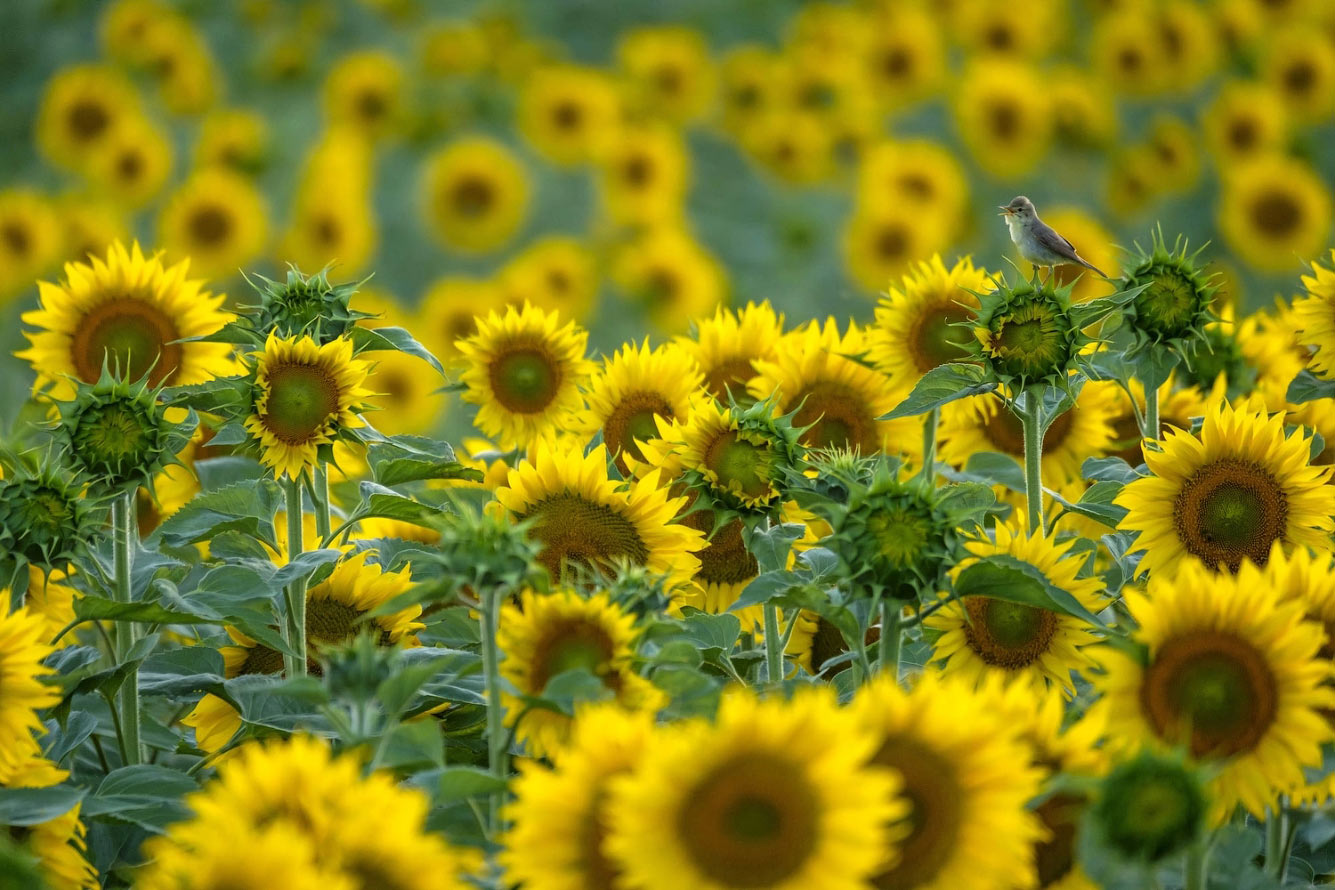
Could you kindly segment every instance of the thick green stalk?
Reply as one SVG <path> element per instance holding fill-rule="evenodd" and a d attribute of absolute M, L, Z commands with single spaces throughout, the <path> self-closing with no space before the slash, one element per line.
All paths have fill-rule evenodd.
<path fill-rule="evenodd" d="M 1024 392 L 1025 406 L 1021 414 L 1024 443 L 1024 475 L 1028 522 L 1031 533 L 1043 529 L 1041 464 L 1043 432 L 1041 428 L 1042 387 L 1034 386 Z"/>
<path fill-rule="evenodd" d="M 131 490 L 116 497 L 112 504 L 114 597 L 119 603 L 131 603 L 131 582 L 133 543 L 133 524 L 131 520 L 135 490 Z M 140 716 L 138 682 L 138 670 L 135 666 L 128 671 L 119 691 L 120 722 L 123 736 L 123 754 L 127 765 L 139 764 L 144 760 L 140 737 Z M 139 627 L 133 622 L 125 621 L 117 624 L 114 629 L 114 649 L 118 664 L 123 664 L 138 638 Z"/>
<path fill-rule="evenodd" d="M 782 639 L 779 623 L 779 607 L 767 603 L 763 607 L 766 660 L 766 679 L 771 684 L 776 684 L 781 682 L 783 678 L 783 662 Z"/>
<path fill-rule="evenodd" d="M 923 418 L 923 459 L 920 475 L 930 483 L 935 483 L 935 473 L 934 468 L 936 457 L 936 450 L 937 438 L 940 416 L 940 408 L 938 407 L 930 410 Z"/>
<path fill-rule="evenodd" d="M 887 598 L 880 603 L 881 621 L 881 632 L 878 642 L 879 648 L 878 673 L 888 673 L 898 682 L 902 641 L 902 623 L 903 604 L 892 598 Z"/>
<path fill-rule="evenodd" d="M 1184 890 L 1207 890 L 1208 870 L 1208 847 L 1204 842 L 1192 847 L 1188 852 L 1185 870 Z"/>
<path fill-rule="evenodd" d="M 305 676 L 307 672 L 306 620 L 307 579 L 303 576 L 289 583 L 286 589 L 287 621 L 286 641 L 292 653 L 284 656 L 286 673 L 289 678 Z M 304 551 L 304 511 L 300 479 L 284 479 L 285 502 L 289 562 L 296 560 Z"/>
<path fill-rule="evenodd" d="M 1282 806 L 1278 811 L 1271 811 L 1266 822 L 1266 839 L 1264 867 L 1266 874 L 1282 880 L 1287 864 L 1287 852 L 1289 832 L 1289 819 Z"/>
<path fill-rule="evenodd" d="M 492 590 L 483 594 L 481 604 L 481 650 L 487 699 L 486 729 L 487 733 L 488 763 L 491 773 L 502 780 L 506 778 L 507 771 L 506 756 L 506 735 L 503 721 L 499 664 L 499 650 L 497 641 L 502 594 L 500 590 Z M 503 801 L 500 792 L 490 796 L 488 820 L 488 830 L 494 836 L 500 832 L 500 809 Z"/>
<path fill-rule="evenodd" d="M 1157 440 L 1159 436 L 1160 419 L 1159 402 L 1159 395 L 1157 387 L 1145 386 L 1145 403 L 1144 424 L 1141 431 L 1144 439 Z"/>
<path fill-rule="evenodd" d="M 329 546 L 331 534 L 331 523 L 328 474 L 326 467 L 320 465 L 314 469 L 312 479 L 312 489 L 317 535 L 322 546 Z"/>

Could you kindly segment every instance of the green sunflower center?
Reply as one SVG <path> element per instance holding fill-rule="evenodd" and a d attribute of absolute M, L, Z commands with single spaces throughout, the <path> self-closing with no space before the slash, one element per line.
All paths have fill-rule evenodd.
<path fill-rule="evenodd" d="M 1105 781 L 1102 798 L 1096 806 L 1096 816 L 1111 844 L 1133 859 L 1157 860 L 1173 853 L 1191 841 L 1197 834 L 1206 809 L 1201 789 L 1180 764 L 1143 757 L 1118 767 Z"/>
<path fill-rule="evenodd" d="M 565 564 L 570 563 L 586 567 L 604 567 L 612 561 L 620 559 L 642 566 L 648 562 L 650 553 L 634 521 L 624 513 L 606 505 L 595 503 L 576 493 L 569 491 L 547 497 L 532 506 L 526 517 L 535 520 L 532 535 L 544 545 L 538 559 L 554 578 L 560 578 Z"/>
<path fill-rule="evenodd" d="M 1145 672 L 1140 689 L 1142 705 L 1159 736 L 1178 742 L 1189 738 L 1192 756 L 1226 757 L 1250 750 L 1259 743 L 1277 717 L 1277 682 L 1264 656 L 1250 643 L 1232 634 L 1215 631 L 1202 631 L 1163 643 Z"/>
<path fill-rule="evenodd" d="M 908 343 L 918 369 L 924 373 L 944 364 L 959 361 L 967 356 L 967 345 L 972 339 L 967 327 L 956 326 L 972 317 L 965 307 L 951 305 L 934 306 L 923 312 L 917 321 Z"/>
<path fill-rule="evenodd" d="M 867 519 L 867 527 L 874 541 L 880 558 L 894 567 L 905 567 L 919 561 L 934 533 L 934 525 L 928 518 L 901 507 L 875 512 Z"/>
<path fill-rule="evenodd" d="M 80 459 L 97 472 L 119 472 L 122 468 L 133 469 L 146 457 L 151 457 L 150 428 L 154 420 L 126 405 L 113 403 L 99 406 L 81 416 L 75 443 L 80 452 Z"/>
<path fill-rule="evenodd" d="M 643 460 L 643 454 L 636 440 L 648 441 L 659 437 L 655 419 L 655 415 L 670 419 L 675 415 L 671 405 L 660 392 L 643 391 L 626 394 L 603 423 L 604 440 L 614 451 L 627 453 L 638 460 Z"/>
<path fill-rule="evenodd" d="M 983 597 L 969 597 L 964 599 L 965 609 L 969 620 L 964 629 L 966 641 L 973 652 L 987 664 L 1011 670 L 1023 669 L 1035 663 L 1048 651 L 1058 627 L 1057 614 L 1044 609 Z"/>
<path fill-rule="evenodd" d="M 1010 376 L 1028 379 L 1035 379 L 1061 372 L 1070 356 L 1070 345 L 1064 319 L 1059 317 L 1053 306 L 1037 301 L 1022 305 L 994 320 L 989 341 L 989 350 L 999 371 Z"/>
<path fill-rule="evenodd" d="M 750 501 L 766 500 L 775 493 L 771 483 L 772 453 L 768 443 L 757 443 L 741 437 L 737 431 L 728 431 L 711 443 L 704 456 L 705 466 L 717 475 L 719 484 L 725 488 L 737 492 Z"/>
<path fill-rule="evenodd" d="M 874 413 L 867 399 L 850 387 L 833 381 L 818 381 L 806 386 L 790 404 L 802 404 L 793 419 L 793 427 L 808 427 L 802 435 L 802 443 L 812 448 L 854 449 L 863 454 L 873 454 L 879 450 L 880 444 Z"/>
<path fill-rule="evenodd" d="M 604 674 L 614 651 L 613 641 L 601 626 L 587 621 L 576 619 L 563 621 L 546 630 L 534 647 L 530 677 L 533 693 L 540 693 L 551 678 L 567 671 L 583 669 L 596 676 Z"/>
<path fill-rule="evenodd" d="M 550 355 L 537 347 L 518 347 L 504 353 L 492 361 L 489 367 L 489 375 L 492 392 L 499 403 L 508 411 L 519 414 L 541 413 L 555 398 L 562 379 L 560 371 Z"/>
<path fill-rule="evenodd" d="M 339 386 L 326 369 L 320 366 L 303 364 L 280 364 L 269 368 L 267 372 L 268 396 L 263 420 L 266 427 L 276 438 L 288 444 L 303 444 L 312 440 L 339 411 Z"/>
<path fill-rule="evenodd" d="M 961 788 L 957 769 L 948 759 L 919 740 L 909 737 L 895 736 L 886 740 L 873 759 L 874 763 L 892 768 L 900 774 L 903 784 L 902 794 L 911 802 L 910 833 L 900 844 L 901 857 L 894 867 L 874 878 L 873 883 L 881 890 L 910 890 L 930 883 L 953 856 L 964 813 Z"/>
<path fill-rule="evenodd" d="M 1152 273 L 1150 286 L 1135 298 L 1136 320 L 1142 329 L 1168 337 L 1180 336 L 1186 333 L 1196 316 L 1201 299 L 1193 280 L 1180 269 L 1172 267 L 1160 267 Z"/>
<path fill-rule="evenodd" d="M 696 867 L 716 884 L 740 888 L 762 888 L 781 884 L 802 870 L 817 844 L 820 801 L 814 789 L 810 787 L 801 765 L 768 753 L 747 752 L 728 759 L 695 783 L 686 795 L 677 818 L 677 832 Z"/>
<path fill-rule="evenodd" d="M 1255 463 L 1225 457 L 1201 467 L 1180 489 L 1175 502 L 1174 517 L 1177 534 L 1184 547 L 1211 567 L 1225 564 L 1235 572 L 1245 558 L 1263 566 L 1274 542 L 1283 539 L 1287 526 L 1287 499 L 1282 489 L 1269 473 Z"/>
<path fill-rule="evenodd" d="M 148 374 L 149 386 L 156 386 L 176 373 L 182 362 L 182 344 L 170 342 L 180 337 L 170 318 L 156 306 L 131 297 L 111 300 L 96 306 L 81 319 L 71 337 L 70 356 L 78 378 L 87 383 L 94 383 L 99 379 L 104 361 L 113 373 L 130 380 L 138 380 Z"/>

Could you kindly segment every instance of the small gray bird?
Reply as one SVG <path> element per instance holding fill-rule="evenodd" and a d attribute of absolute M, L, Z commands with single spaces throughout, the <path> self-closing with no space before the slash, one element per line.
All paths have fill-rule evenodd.
<path fill-rule="evenodd" d="M 1036 267 L 1047 267 L 1051 277 L 1056 266 L 1067 264 L 1077 264 L 1093 271 L 1102 277 L 1107 277 L 1103 272 L 1080 257 L 1071 243 L 1039 219 L 1033 203 L 1026 196 L 1017 196 L 1008 204 L 999 208 L 1007 223 L 1012 241 L 1016 244 L 1022 257 Z"/>

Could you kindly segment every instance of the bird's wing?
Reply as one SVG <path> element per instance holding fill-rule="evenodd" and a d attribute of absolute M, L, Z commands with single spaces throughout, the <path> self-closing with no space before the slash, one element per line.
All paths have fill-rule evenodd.
<path fill-rule="evenodd" d="M 1057 254 L 1065 257 L 1073 261 L 1078 261 L 1079 258 L 1073 245 L 1053 229 L 1040 221 L 1034 228 L 1034 234 L 1037 240 L 1045 247 Z"/>

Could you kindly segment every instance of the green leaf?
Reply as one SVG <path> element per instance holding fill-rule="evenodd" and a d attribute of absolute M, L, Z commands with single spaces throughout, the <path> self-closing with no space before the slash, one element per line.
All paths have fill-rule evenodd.
<path fill-rule="evenodd" d="M 793 544 L 805 534 L 805 526 L 798 523 L 783 523 L 765 528 L 753 527 L 744 530 L 745 544 L 757 560 L 762 573 L 785 569 L 789 553 Z"/>
<path fill-rule="evenodd" d="M 944 468 L 941 472 L 953 481 L 982 483 L 990 486 L 999 485 L 1021 493 L 1025 492 L 1023 467 L 1010 455 L 993 452 L 979 452 L 969 456 L 963 471 L 950 471 Z"/>
<path fill-rule="evenodd" d="M 218 650 L 203 646 L 187 646 L 179 649 L 153 654 L 140 665 L 139 686 L 142 696 L 161 695 L 176 701 L 189 701 L 198 698 L 201 693 L 210 692 L 220 695 L 224 682 L 224 662 Z"/>
<path fill-rule="evenodd" d="M 421 503 L 375 482 L 365 481 L 360 483 L 361 503 L 348 519 L 355 520 L 377 517 L 394 519 L 421 525 L 425 524 L 443 512 L 441 508 Z"/>
<path fill-rule="evenodd" d="M 277 549 L 272 519 L 278 507 L 278 491 L 270 480 L 257 482 L 240 483 L 198 495 L 164 522 L 156 533 L 168 547 L 184 547 L 212 537 L 224 531 L 234 530 L 243 532 Z"/>
<path fill-rule="evenodd" d="M 800 581 L 791 573 L 783 570 L 762 573 L 750 581 L 728 611 L 734 612 L 749 606 L 767 603 L 781 595 Z"/>
<path fill-rule="evenodd" d="M 702 612 L 696 612 L 686 616 L 683 622 L 686 628 L 687 636 L 704 650 L 715 649 L 725 652 L 730 652 L 736 643 L 740 633 L 740 620 L 734 615 L 726 613 L 714 615 Z"/>
<path fill-rule="evenodd" d="M 954 589 L 957 597 L 980 596 L 1030 606 L 1077 617 L 1099 628 L 1106 628 L 1101 620 L 1078 602 L 1070 593 L 1050 583 L 1041 570 L 1028 563 L 1005 554 L 995 554 L 964 569 L 955 580 Z"/>
<path fill-rule="evenodd" d="M 1110 481 L 1124 485 L 1143 477 L 1122 458 L 1114 457 L 1089 458 L 1084 461 L 1081 471 L 1084 478 L 1092 482 Z"/>
<path fill-rule="evenodd" d="M 431 657 L 418 655 L 413 661 L 401 667 L 378 686 L 376 695 L 384 709 L 388 714 L 397 715 L 403 713 L 421 688 L 431 679 L 446 670 L 451 661 L 449 655 Z M 422 650 L 409 650 L 416 654 Z"/>
<path fill-rule="evenodd" d="M 548 680 L 540 698 L 532 698 L 528 700 L 536 706 L 558 711 L 565 714 L 572 714 L 577 704 L 607 700 L 615 694 L 603 681 L 585 668 L 580 667 L 562 672 Z"/>
<path fill-rule="evenodd" d="M 1068 313 L 1068 318 L 1075 327 L 1083 328 L 1108 316 L 1135 299 L 1149 284 L 1144 284 L 1129 288 L 1125 288 L 1107 296 L 1086 301 L 1072 306 Z"/>
<path fill-rule="evenodd" d="M 1291 403 L 1299 404 L 1317 400 L 1335 398 L 1335 380 L 1329 380 L 1318 377 L 1309 370 L 1304 369 L 1296 376 L 1287 389 L 1286 400 Z"/>
<path fill-rule="evenodd" d="M 434 720 L 420 720 L 398 724 L 387 730 L 389 736 L 379 763 L 382 768 L 404 772 L 414 772 L 444 765 L 445 752 L 444 741 L 439 727 Z"/>
<path fill-rule="evenodd" d="M 475 482 L 481 482 L 485 475 L 479 470 L 468 467 L 457 461 L 447 461 L 409 457 L 385 460 L 373 466 L 375 480 L 384 486 L 393 486 L 421 480 L 442 480 L 460 479 Z"/>
<path fill-rule="evenodd" d="M 372 329 L 358 326 L 352 329 L 351 336 L 356 353 L 371 351 L 398 351 L 421 358 L 429 364 L 444 378 L 446 372 L 438 359 L 417 341 L 413 337 L 409 331 L 399 327 L 380 327 Z"/>
<path fill-rule="evenodd" d="M 887 420 L 920 415 L 953 401 L 970 396 L 995 390 L 997 383 L 986 380 L 986 372 L 980 366 L 964 363 L 948 363 L 928 371 L 916 384 L 907 399 L 878 420 Z"/>
<path fill-rule="evenodd" d="M 1057 492 L 1045 489 L 1046 493 L 1070 512 L 1081 515 L 1101 523 L 1112 529 L 1116 528 L 1127 512 L 1126 508 L 1114 504 L 1113 500 L 1120 494 L 1124 487 L 1121 483 L 1110 481 L 1099 481 L 1090 486 L 1075 503 L 1070 501 Z"/>
<path fill-rule="evenodd" d="M 208 492 L 243 483 L 252 484 L 259 480 L 266 478 L 268 474 L 261 464 L 253 458 L 229 455 L 197 461 L 192 464 L 200 485 L 201 491 Z"/>
<path fill-rule="evenodd" d="M 136 602 L 124 603 L 109 599 L 92 595 L 85 595 L 74 600 L 74 613 L 80 620 L 110 620 L 131 621 L 158 624 L 191 624 L 212 623 L 212 619 L 185 612 L 170 610 L 154 602 Z"/>
<path fill-rule="evenodd" d="M 437 794 L 438 803 L 446 803 L 506 790 L 506 781 L 481 768 L 470 766 L 446 767 L 441 774 Z"/>
<path fill-rule="evenodd" d="M 164 401 L 168 404 L 190 408 L 205 413 L 226 416 L 235 416 L 248 411 L 252 399 L 253 385 L 247 376 L 217 377 L 202 383 L 168 388 L 164 393 Z"/>
<path fill-rule="evenodd" d="M 20 827 L 32 826 L 53 820 L 67 813 L 85 797 L 84 789 L 66 785 L 56 785 L 42 788 L 0 788 L 0 825 Z"/>
<path fill-rule="evenodd" d="M 133 765 L 114 770 L 105 777 L 95 792 L 85 800 L 82 813 L 85 817 L 131 823 L 153 833 L 160 833 L 169 824 L 189 818 L 192 812 L 180 801 L 183 796 L 198 789 L 197 782 L 181 771 L 155 765 Z"/>
<path fill-rule="evenodd" d="M 244 721 L 287 732 L 298 729 L 325 730 L 329 728 L 327 719 L 320 713 L 320 708 L 329 703 L 328 691 L 315 677 L 305 677 L 288 680 L 276 675 L 244 675 L 226 681 L 224 685 L 229 699 L 237 706 Z"/>

